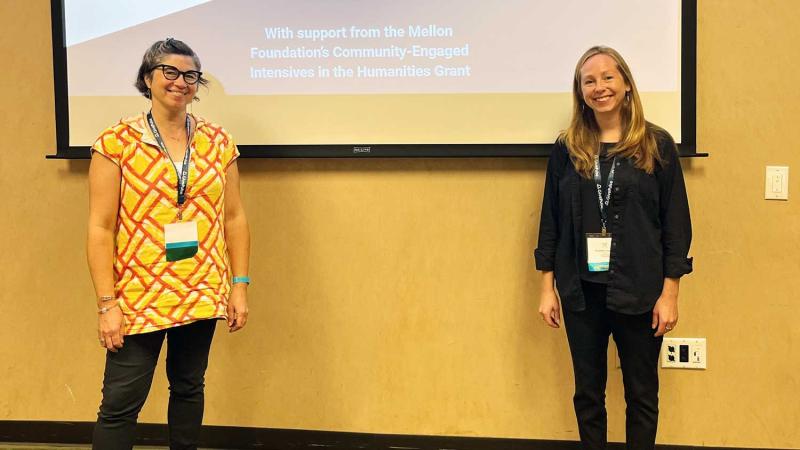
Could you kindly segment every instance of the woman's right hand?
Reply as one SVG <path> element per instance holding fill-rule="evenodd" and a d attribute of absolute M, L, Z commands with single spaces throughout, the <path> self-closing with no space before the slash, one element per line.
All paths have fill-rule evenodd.
<path fill-rule="evenodd" d="M 560 307 L 557 295 L 553 289 L 552 289 L 542 291 L 540 298 L 539 312 L 547 325 L 553 328 L 560 328 Z"/>
<path fill-rule="evenodd" d="M 107 311 L 106 313 L 98 315 L 98 336 L 100 345 L 108 350 L 112 352 L 116 352 L 124 345 L 124 336 L 123 332 L 124 318 L 121 308 L 117 306 Z"/>
<path fill-rule="evenodd" d="M 560 309 L 559 300 L 555 291 L 554 276 L 553 271 L 543 271 L 540 300 L 539 312 L 547 325 L 553 328 L 560 328 Z"/>
<path fill-rule="evenodd" d="M 122 347 L 123 339 L 123 314 L 119 307 L 106 297 L 115 292 L 115 281 L 113 268 L 115 252 L 114 248 L 116 224 L 118 219 L 121 177 L 120 167 L 107 156 L 94 151 L 89 168 L 89 184 L 90 188 L 89 215 L 87 239 L 87 257 L 91 276 L 97 296 L 97 308 L 112 307 L 103 314 L 98 314 L 98 339 L 101 346 L 113 352 Z"/>

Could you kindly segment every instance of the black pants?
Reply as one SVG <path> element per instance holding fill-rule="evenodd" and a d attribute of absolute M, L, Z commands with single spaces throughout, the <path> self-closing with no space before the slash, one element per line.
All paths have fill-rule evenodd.
<path fill-rule="evenodd" d="M 605 406 L 605 394 L 607 375 L 607 356 L 608 336 L 612 335 L 617 346 L 622 370 L 626 405 L 626 441 L 628 450 L 654 450 L 658 416 L 658 358 L 662 340 L 653 336 L 655 331 L 651 329 L 652 313 L 629 315 L 614 312 L 606 309 L 606 285 L 584 282 L 583 289 L 586 302 L 586 310 L 578 312 L 564 310 L 564 317 L 573 365 L 575 381 L 574 404 L 583 448 L 589 450 L 605 450 L 607 438 L 607 418 Z"/>
<path fill-rule="evenodd" d="M 199 431 L 202 421 L 204 405 L 204 377 L 207 366 L 209 351 L 217 320 L 202 320 L 186 325 L 149 333 L 126 336 L 123 347 L 116 353 L 107 352 L 103 388 L 103 397 L 93 435 L 93 449 L 131 449 L 134 442 L 135 427 L 139 413 L 148 395 L 161 347 L 165 336 L 168 342 L 166 366 L 170 392 L 168 412 L 169 443 L 171 449 L 196 449 Z"/>

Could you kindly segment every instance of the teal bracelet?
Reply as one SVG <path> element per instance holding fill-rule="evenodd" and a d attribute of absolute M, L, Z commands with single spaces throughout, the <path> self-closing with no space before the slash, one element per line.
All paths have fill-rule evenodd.
<path fill-rule="evenodd" d="M 250 283 L 250 277 L 248 276 L 236 276 L 232 278 L 232 282 L 233 284 L 240 283 L 245 283 L 249 285 Z"/>

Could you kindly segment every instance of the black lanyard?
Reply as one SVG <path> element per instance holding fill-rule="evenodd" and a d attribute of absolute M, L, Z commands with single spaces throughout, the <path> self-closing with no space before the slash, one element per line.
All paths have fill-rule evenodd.
<path fill-rule="evenodd" d="M 191 137 L 191 122 L 188 114 L 186 118 L 187 146 L 183 162 L 183 168 L 182 173 L 179 173 L 177 167 L 161 137 L 151 112 L 148 112 L 147 117 L 149 126 L 160 148 L 169 158 L 172 164 L 178 178 L 177 195 L 177 204 L 179 212 L 185 200 L 185 196 L 187 187 L 190 161 Z"/>
<path fill-rule="evenodd" d="M 599 207 L 602 226 L 602 235 L 605 236 L 607 232 L 607 219 L 608 213 L 607 209 L 609 205 L 612 192 L 613 183 L 616 163 L 616 156 L 612 161 L 611 169 L 609 173 L 607 192 L 604 201 L 602 190 L 602 183 L 599 159 L 599 154 L 594 154 L 594 179 L 597 189 L 599 203 Z"/>

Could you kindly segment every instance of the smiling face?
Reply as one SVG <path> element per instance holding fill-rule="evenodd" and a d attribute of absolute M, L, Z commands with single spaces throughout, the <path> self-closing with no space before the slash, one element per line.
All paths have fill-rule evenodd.
<path fill-rule="evenodd" d="M 625 99 L 626 93 L 631 90 L 630 85 L 626 82 L 615 61 L 611 56 L 601 53 L 593 56 L 586 60 L 580 69 L 580 77 L 581 95 L 586 105 L 594 111 L 595 115 L 619 115 L 621 107 Z"/>
<path fill-rule="evenodd" d="M 180 76 L 174 80 L 169 80 L 165 77 L 161 68 L 156 68 L 149 73 L 145 80 L 148 88 L 150 88 L 152 101 L 167 110 L 176 111 L 185 111 L 187 106 L 191 103 L 196 94 L 198 84 L 187 84 L 183 76 Z M 164 57 L 159 63 L 172 66 L 183 72 L 191 70 L 198 70 L 190 56 L 170 54 Z"/>

